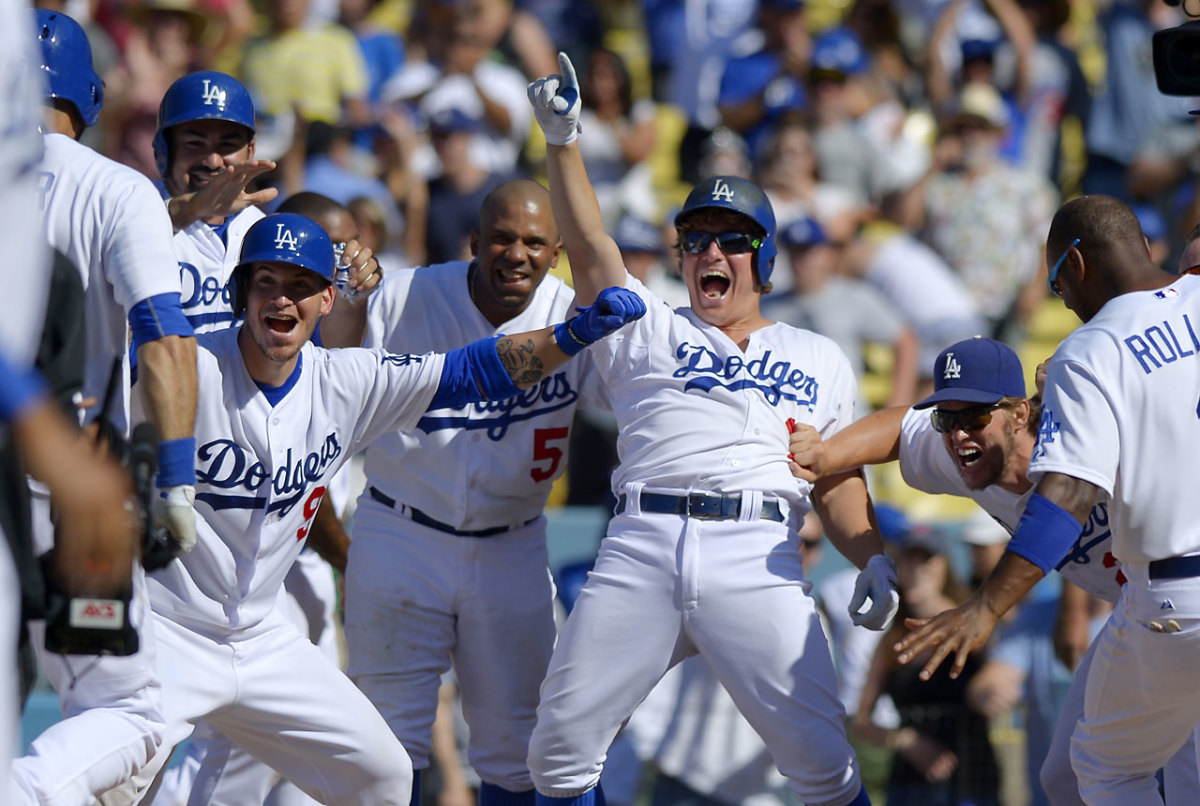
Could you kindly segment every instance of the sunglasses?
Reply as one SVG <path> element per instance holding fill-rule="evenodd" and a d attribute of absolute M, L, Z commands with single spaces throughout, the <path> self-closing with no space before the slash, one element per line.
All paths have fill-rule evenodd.
<path fill-rule="evenodd" d="M 713 233 L 701 231 L 687 231 L 680 234 L 680 248 L 686 252 L 696 254 L 705 252 L 711 243 L 715 241 L 719 249 L 726 254 L 740 254 L 749 252 L 761 246 L 762 240 L 746 233 L 734 232 Z"/>
<path fill-rule="evenodd" d="M 975 432 L 985 427 L 991 422 L 993 411 L 1004 406 L 1003 402 L 970 407 L 959 411 L 950 411 L 939 409 L 932 409 L 930 416 L 932 425 L 936 432 L 947 434 L 960 429 L 967 432 Z"/>
<path fill-rule="evenodd" d="M 1071 249 L 1077 246 L 1080 242 L 1080 238 L 1076 237 L 1070 243 L 1053 265 L 1048 275 L 1048 288 L 1052 293 L 1061 298 L 1062 296 L 1061 291 L 1057 283 L 1057 279 L 1061 269 Z"/>

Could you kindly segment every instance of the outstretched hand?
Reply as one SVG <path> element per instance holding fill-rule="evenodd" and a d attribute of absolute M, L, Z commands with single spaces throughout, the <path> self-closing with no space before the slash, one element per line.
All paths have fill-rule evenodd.
<path fill-rule="evenodd" d="M 930 648 L 934 651 L 918 676 L 923 680 L 928 680 L 947 657 L 953 654 L 954 658 L 950 673 L 952 679 L 957 678 L 964 669 L 969 653 L 984 646 L 989 638 L 998 618 L 978 596 L 974 596 L 961 606 L 944 612 L 931 619 L 905 619 L 905 625 L 911 632 L 894 645 L 900 663 L 907 663 Z"/>
<path fill-rule="evenodd" d="M 567 54 L 560 52 L 558 58 L 561 73 L 535 80 L 528 85 L 527 92 L 537 121 L 548 144 L 561 146 L 568 145 L 575 141 L 581 129 L 579 121 L 581 107 L 579 85 L 574 68 Z"/>
<path fill-rule="evenodd" d="M 276 162 L 269 160 L 250 160 L 238 164 L 226 166 L 214 173 L 208 183 L 198 191 L 178 198 L 180 204 L 170 206 L 173 224 L 178 229 L 182 229 L 195 221 L 234 215 L 252 205 L 261 205 L 273 200 L 280 192 L 275 188 L 267 188 L 252 192 L 248 191 L 249 184 L 258 177 L 276 168 Z"/>

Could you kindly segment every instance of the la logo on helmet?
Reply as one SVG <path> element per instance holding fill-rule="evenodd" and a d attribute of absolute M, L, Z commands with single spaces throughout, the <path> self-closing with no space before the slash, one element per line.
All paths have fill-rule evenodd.
<path fill-rule="evenodd" d="M 275 240 L 275 248 L 280 250 L 286 248 L 290 251 L 297 252 L 298 248 L 296 239 L 289 229 L 287 229 L 285 224 L 281 223 L 277 225 L 277 232 Z"/>
<path fill-rule="evenodd" d="M 734 194 L 728 184 L 722 180 L 717 180 L 714 186 L 711 196 L 714 201 L 723 199 L 726 203 L 732 203 L 734 200 Z"/>
<path fill-rule="evenodd" d="M 943 378 L 946 379 L 959 379 L 961 376 L 961 366 L 954 356 L 953 352 L 948 352 Z"/>
<path fill-rule="evenodd" d="M 203 88 L 202 99 L 205 105 L 212 105 L 215 103 L 223 112 L 226 102 L 226 91 L 216 85 L 212 84 L 210 79 L 203 79 Z"/>

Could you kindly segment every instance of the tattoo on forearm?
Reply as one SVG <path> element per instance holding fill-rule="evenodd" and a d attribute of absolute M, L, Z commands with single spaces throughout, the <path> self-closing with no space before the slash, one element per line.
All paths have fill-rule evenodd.
<path fill-rule="evenodd" d="M 500 359 L 513 382 L 519 386 L 530 386 L 541 380 L 544 375 L 544 365 L 542 361 L 536 354 L 533 339 L 528 339 L 522 344 L 517 344 L 511 337 L 501 338 L 495 345 Z"/>

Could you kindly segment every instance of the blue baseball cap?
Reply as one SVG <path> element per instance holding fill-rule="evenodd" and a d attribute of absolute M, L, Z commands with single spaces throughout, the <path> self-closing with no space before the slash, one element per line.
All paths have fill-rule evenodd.
<path fill-rule="evenodd" d="M 1024 374 L 1019 358 L 1007 344 L 988 338 L 976 337 L 955 343 L 941 352 L 935 361 L 934 372 L 935 392 L 912 407 L 918 409 L 925 409 L 942 402 L 959 402 L 983 404 L 996 403 L 1005 397 L 1026 397 Z"/>
<path fill-rule="evenodd" d="M 814 219 L 810 217 L 802 217 L 787 224 L 780 233 L 779 240 L 785 247 L 796 249 L 814 246 L 829 242 L 820 224 Z"/>
<path fill-rule="evenodd" d="M 429 131 L 437 133 L 474 132 L 482 128 L 479 120 L 461 109 L 454 107 L 442 109 L 434 113 L 429 119 Z"/>
<path fill-rule="evenodd" d="M 973 38 L 964 40 L 960 44 L 962 62 L 967 62 L 979 60 L 993 60 L 995 52 L 999 43 L 993 40 Z"/>
<path fill-rule="evenodd" d="M 662 232 L 659 227 L 648 221 L 629 215 L 625 215 L 617 223 L 613 237 L 619 249 L 626 252 L 661 253 L 664 249 Z"/>

